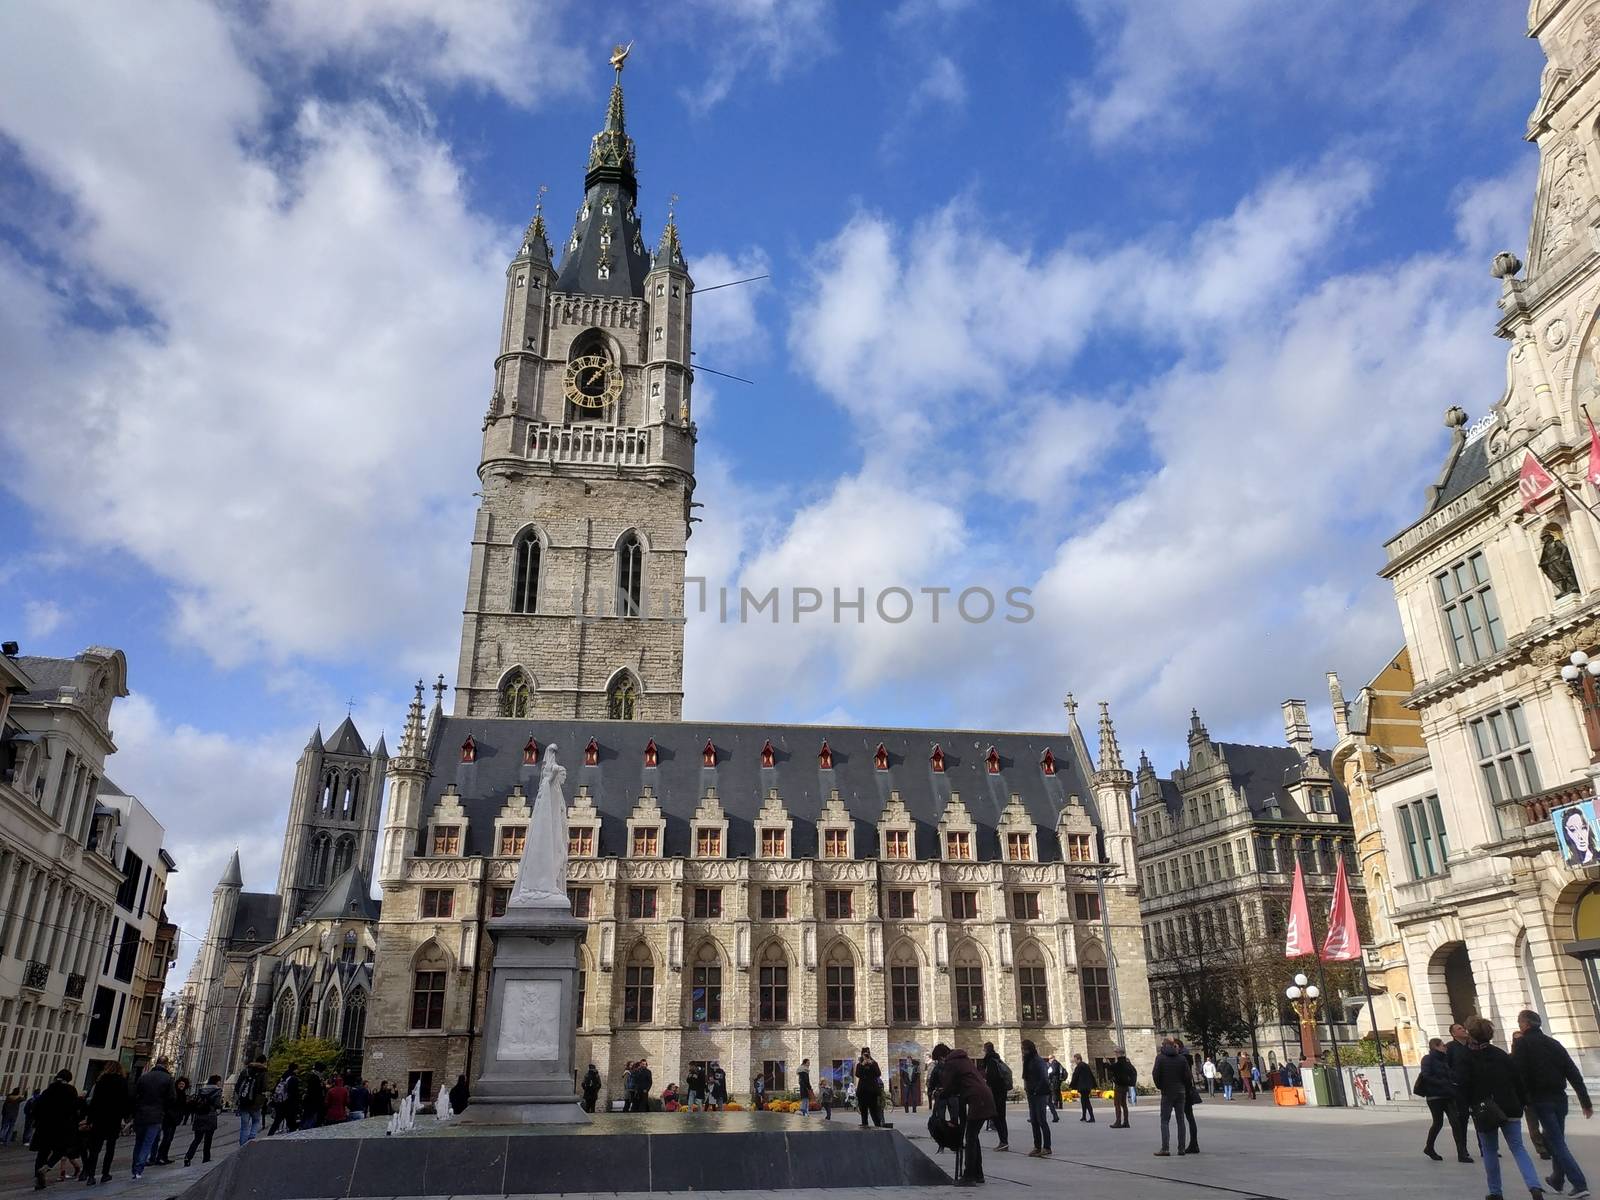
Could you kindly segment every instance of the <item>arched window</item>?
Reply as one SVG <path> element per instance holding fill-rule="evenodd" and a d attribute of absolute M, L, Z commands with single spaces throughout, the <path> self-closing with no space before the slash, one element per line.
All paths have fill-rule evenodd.
<path fill-rule="evenodd" d="M 339 1041 L 345 1051 L 352 1055 L 358 1055 L 363 1047 L 367 1004 L 367 995 L 365 990 L 357 988 L 351 991 L 345 1002 L 342 1016 Z"/>
<path fill-rule="evenodd" d="M 1113 1019 L 1113 1011 L 1109 972 L 1105 951 L 1097 940 L 1091 940 L 1084 943 L 1079 955 L 1080 961 L 1079 977 L 1082 993 L 1084 1020 L 1090 1023 L 1110 1023 Z"/>
<path fill-rule="evenodd" d="M 788 994 L 789 990 L 788 960 L 780 943 L 772 942 L 767 945 L 760 958 L 759 975 L 759 1020 L 764 1023 L 786 1023 L 789 1018 Z"/>
<path fill-rule="evenodd" d="M 357 937 L 355 932 L 351 930 L 346 932 L 343 939 L 343 945 L 341 953 L 341 961 L 347 963 L 354 963 L 357 945 Z"/>
<path fill-rule="evenodd" d="M 1020 1021 L 1025 1024 L 1044 1024 L 1049 1021 L 1048 970 L 1043 953 L 1036 942 L 1028 941 L 1017 955 L 1016 979 L 1017 979 Z"/>
<path fill-rule="evenodd" d="M 701 945 L 694 958 L 691 975 L 690 1010 L 691 1021 L 696 1025 L 721 1023 L 722 959 L 712 942 L 706 942 Z"/>
<path fill-rule="evenodd" d="M 353 836 L 343 835 L 336 843 L 333 856 L 332 877 L 337 878 L 352 866 L 355 849 L 355 840 Z"/>
<path fill-rule="evenodd" d="M 519 668 L 512 671 L 501 685 L 500 694 L 500 716 L 505 717 L 525 718 L 531 715 L 532 703 L 532 689 L 531 684 L 525 672 Z"/>
<path fill-rule="evenodd" d="M 970 942 L 963 942 L 951 957 L 951 968 L 954 984 L 956 1007 L 956 1021 L 960 1024 L 978 1024 L 983 1022 L 985 1010 L 984 999 L 984 984 L 982 959 L 976 947 Z"/>
<path fill-rule="evenodd" d="M 357 816 L 361 781 L 359 772 L 352 772 L 346 777 L 343 798 L 341 817 L 346 820 L 354 820 Z"/>
<path fill-rule="evenodd" d="M 511 603 L 512 611 L 522 613 L 536 613 L 538 609 L 538 595 L 542 549 L 540 540 L 536 532 L 530 529 L 523 532 L 516 541 L 513 548 L 513 589 Z"/>
<path fill-rule="evenodd" d="M 889 958 L 890 1005 L 891 1019 L 897 1025 L 920 1024 L 920 976 L 918 955 L 909 943 L 901 942 L 894 947 Z"/>
<path fill-rule="evenodd" d="M 414 961 L 411 1022 L 411 1029 L 442 1029 L 448 960 L 436 943 L 430 941 L 420 949 Z"/>
<path fill-rule="evenodd" d="M 616 615 L 636 618 L 641 613 L 643 589 L 643 547 L 638 535 L 630 529 L 617 543 L 616 554 Z"/>
<path fill-rule="evenodd" d="M 840 942 L 835 942 L 829 949 L 825 963 L 825 1013 L 827 1022 L 852 1023 L 856 1018 L 856 1004 L 855 961 L 848 947 Z"/>
<path fill-rule="evenodd" d="M 331 864 L 331 838 L 328 833 L 322 832 L 313 836 L 310 845 L 310 852 L 307 860 L 305 880 L 310 885 L 325 885 L 328 881 L 328 871 Z"/>
<path fill-rule="evenodd" d="M 629 671 L 621 671 L 613 679 L 607 690 L 607 714 L 609 718 L 617 720 L 635 720 L 638 692 L 637 683 Z"/>
<path fill-rule="evenodd" d="M 339 998 L 334 989 L 330 987 L 324 994 L 318 1025 L 318 1036 L 329 1039 L 333 1037 L 337 1023 L 339 1008 Z"/>
<path fill-rule="evenodd" d="M 295 1016 L 296 1010 L 295 997 L 291 991 L 285 990 L 281 995 L 275 1009 L 269 1041 L 269 1045 L 278 1041 L 292 1039 L 296 1035 Z"/>
<path fill-rule="evenodd" d="M 329 771 L 324 776 L 320 802 L 320 809 L 323 814 L 331 814 L 333 810 L 334 798 L 338 788 L 337 772 Z"/>
<path fill-rule="evenodd" d="M 653 960 L 646 945 L 641 942 L 634 946 L 628 957 L 625 969 L 623 1023 L 630 1025 L 645 1025 L 653 1022 L 653 1000 L 654 978 Z"/>

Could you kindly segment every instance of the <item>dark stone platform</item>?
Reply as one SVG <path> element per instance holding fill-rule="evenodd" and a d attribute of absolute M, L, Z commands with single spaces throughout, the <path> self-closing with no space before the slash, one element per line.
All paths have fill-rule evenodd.
<path fill-rule="evenodd" d="M 488 1196 L 570 1192 L 668 1192 L 948 1185 L 947 1173 L 895 1129 L 861 1129 L 856 1123 L 773 1113 L 599 1115 L 589 1126 L 471 1126 L 425 1120 L 412 1133 L 386 1137 L 384 1120 L 377 1119 L 271 1138 L 259 1137 L 183 1193 L 184 1200 L 330 1200 L 343 1197 Z"/>

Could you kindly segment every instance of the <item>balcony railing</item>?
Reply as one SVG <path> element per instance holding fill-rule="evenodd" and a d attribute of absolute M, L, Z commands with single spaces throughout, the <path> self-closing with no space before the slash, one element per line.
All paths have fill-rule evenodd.
<path fill-rule="evenodd" d="M 527 433 L 527 457 L 558 463 L 617 465 L 646 465 L 650 456 L 650 438 L 648 430 L 632 427 L 618 427 L 601 424 L 556 425 L 531 424 Z"/>
<path fill-rule="evenodd" d="M 30 960 L 25 964 L 22 983 L 24 987 L 36 990 L 42 990 L 47 987 L 50 975 L 50 969 L 47 963 L 36 960 Z"/>
<path fill-rule="evenodd" d="M 64 996 L 68 999 L 81 999 L 84 994 L 86 983 L 86 977 L 82 974 L 74 973 L 67 976 L 64 987 Z"/>
<path fill-rule="evenodd" d="M 1586 780 L 1578 780 L 1561 785 L 1522 799 L 1520 803 L 1529 825 L 1547 821 L 1552 811 L 1571 804 L 1594 798 L 1594 788 L 1592 783 Z"/>

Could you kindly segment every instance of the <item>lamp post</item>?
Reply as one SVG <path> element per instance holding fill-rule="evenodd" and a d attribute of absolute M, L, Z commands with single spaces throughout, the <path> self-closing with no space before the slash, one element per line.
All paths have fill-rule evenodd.
<path fill-rule="evenodd" d="M 1578 650 L 1571 653 L 1567 664 L 1559 672 L 1579 703 L 1591 751 L 1591 762 L 1600 764 L 1600 692 L 1597 692 L 1596 677 L 1600 677 L 1600 658 L 1592 659 L 1584 651 Z"/>
<path fill-rule="evenodd" d="M 1297 973 L 1285 993 L 1299 1019 L 1302 1055 L 1303 1060 L 1316 1064 L 1319 1060 L 1319 1050 L 1316 1028 L 1320 990 L 1315 984 L 1311 984 L 1305 974 Z"/>

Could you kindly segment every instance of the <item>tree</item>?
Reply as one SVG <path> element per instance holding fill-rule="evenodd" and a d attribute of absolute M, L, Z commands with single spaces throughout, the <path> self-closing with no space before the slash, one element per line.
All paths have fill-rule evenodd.
<path fill-rule="evenodd" d="M 269 1087 L 274 1086 L 291 1062 L 296 1063 L 301 1071 L 314 1068 L 328 1069 L 339 1063 L 344 1050 L 338 1042 L 330 1039 L 312 1037 L 279 1039 L 273 1047 L 267 1064 Z"/>
<path fill-rule="evenodd" d="M 1206 989 L 1188 1000 L 1181 1015 L 1184 1031 L 1193 1042 L 1199 1045 L 1206 1056 L 1213 1056 L 1224 1046 L 1238 1044 L 1251 1035 L 1251 1029 L 1236 1005 L 1232 1004 L 1222 989 Z"/>

